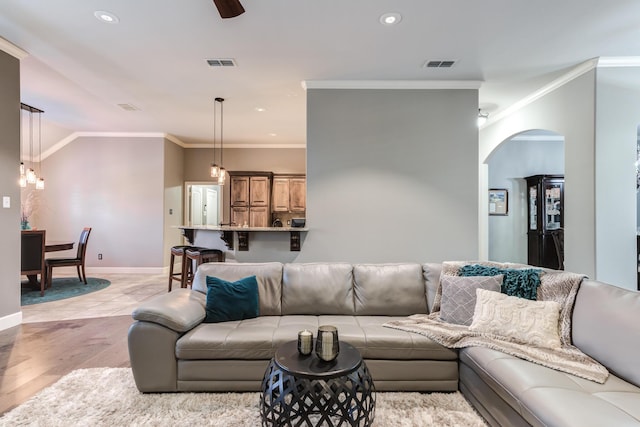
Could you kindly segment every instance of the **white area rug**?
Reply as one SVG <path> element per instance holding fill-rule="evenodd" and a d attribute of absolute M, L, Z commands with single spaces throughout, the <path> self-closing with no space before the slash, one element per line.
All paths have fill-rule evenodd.
<path fill-rule="evenodd" d="M 67 375 L 26 402 L 0 418 L 0 426 L 189 426 L 252 427 L 261 425 L 259 410 L 259 393 L 182 393 L 142 394 L 136 389 L 130 368 L 97 368 L 77 370 Z M 460 393 L 391 393 L 381 392 L 376 394 L 376 413 L 374 425 L 381 427 L 411 427 L 415 426 L 462 427 L 486 426 Z"/>

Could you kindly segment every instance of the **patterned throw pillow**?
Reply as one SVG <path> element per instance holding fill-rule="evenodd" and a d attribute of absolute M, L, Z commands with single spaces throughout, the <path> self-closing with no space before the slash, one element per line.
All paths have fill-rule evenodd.
<path fill-rule="evenodd" d="M 537 300 L 537 290 L 541 283 L 540 278 L 541 269 L 537 268 L 499 268 L 491 266 L 473 264 L 463 266 L 458 270 L 458 275 L 463 276 L 492 276 L 501 274 L 504 275 L 504 279 L 501 292 L 508 295 L 533 300 Z"/>
<path fill-rule="evenodd" d="M 533 301 L 477 288 L 477 300 L 472 323 L 469 329 L 478 332 L 487 333 L 511 339 L 520 343 L 541 347 L 556 348 L 561 346 L 558 328 L 559 313 L 561 308 L 560 304 L 554 301 Z"/>
<path fill-rule="evenodd" d="M 442 292 L 442 296 L 440 310 L 440 319 L 445 322 L 469 326 L 472 322 L 476 303 L 476 289 L 483 289 L 496 292 L 500 292 L 503 279 L 502 275 L 494 276 L 476 276 L 472 277 L 450 276 L 443 276 L 441 280 Z"/>

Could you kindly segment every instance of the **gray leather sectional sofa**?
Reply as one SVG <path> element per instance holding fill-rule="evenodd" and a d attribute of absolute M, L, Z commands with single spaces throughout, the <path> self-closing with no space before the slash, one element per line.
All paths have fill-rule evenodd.
<path fill-rule="evenodd" d="M 607 367 L 612 374 L 604 384 L 597 384 L 492 350 L 479 347 L 450 350 L 421 335 L 383 327 L 383 323 L 418 313 L 429 313 L 438 285 L 442 265 L 435 263 L 420 264 L 270 263 L 213 263 L 200 265 L 191 290 L 179 289 L 144 303 L 133 314 L 134 322 L 129 331 L 129 349 L 132 368 L 137 387 L 144 392 L 207 391 L 258 391 L 268 362 L 280 344 L 297 338 L 297 331 L 307 328 L 313 331 L 321 324 L 337 325 L 340 340 L 348 342 L 358 348 L 369 368 L 378 391 L 461 391 L 492 426 L 640 426 L 640 294 L 586 279 L 577 295 L 573 318 L 573 343 Z M 252 275 L 258 278 L 260 316 L 254 319 L 217 323 L 205 323 L 206 275 L 233 281 Z"/>

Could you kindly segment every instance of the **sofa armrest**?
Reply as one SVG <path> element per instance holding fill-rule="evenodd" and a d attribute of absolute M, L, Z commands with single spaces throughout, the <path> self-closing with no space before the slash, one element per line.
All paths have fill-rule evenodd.
<path fill-rule="evenodd" d="M 177 289 L 169 293 L 157 296 L 144 302 L 137 308 L 133 311 L 132 316 L 135 320 L 155 323 L 161 325 L 179 333 L 183 333 L 193 328 L 202 322 L 205 316 L 206 295 L 186 289 Z"/>

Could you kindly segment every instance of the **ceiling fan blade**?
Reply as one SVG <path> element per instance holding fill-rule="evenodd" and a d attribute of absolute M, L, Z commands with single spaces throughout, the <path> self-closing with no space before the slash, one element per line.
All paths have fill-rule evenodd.
<path fill-rule="evenodd" d="M 231 18 L 236 17 L 240 15 L 246 11 L 241 4 L 239 0 L 213 0 L 222 18 Z"/>

